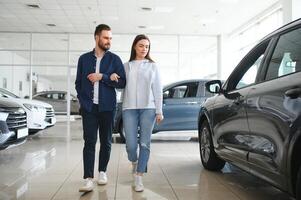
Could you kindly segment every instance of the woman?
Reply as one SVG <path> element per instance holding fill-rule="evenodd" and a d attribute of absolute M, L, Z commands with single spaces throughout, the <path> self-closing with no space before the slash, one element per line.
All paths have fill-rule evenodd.
<path fill-rule="evenodd" d="M 146 172 L 147 165 L 148 159 L 149 161 L 151 136 L 155 122 L 159 123 L 163 120 L 162 109 L 162 87 L 159 72 L 156 64 L 150 57 L 149 53 L 150 51 L 150 41 L 148 37 L 144 35 L 137 35 L 132 44 L 130 60 L 124 64 L 127 82 L 123 96 L 123 122 L 126 140 L 126 149 L 128 154 L 128 158 L 132 163 L 134 178 L 134 187 L 135 191 L 139 192 L 144 190 L 142 179 L 143 174 Z M 138 138 L 138 128 L 140 137 Z M 139 145 L 139 154 L 138 151 L 138 143 Z"/>

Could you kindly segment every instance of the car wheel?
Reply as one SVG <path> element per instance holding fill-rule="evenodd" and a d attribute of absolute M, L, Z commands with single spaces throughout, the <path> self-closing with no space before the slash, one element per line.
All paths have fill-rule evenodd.
<path fill-rule="evenodd" d="M 125 139 L 126 141 L 125 137 L 125 133 L 123 125 L 123 122 L 120 122 L 119 130 L 120 138 L 121 142 L 124 143 L 125 143 Z"/>
<path fill-rule="evenodd" d="M 225 163 L 225 161 L 219 158 L 215 152 L 214 149 L 211 133 L 209 126 L 207 121 L 204 121 L 201 127 L 201 129 L 199 135 L 199 139 L 200 155 L 202 163 L 205 169 L 216 171 L 220 170 L 224 167 Z"/>
<path fill-rule="evenodd" d="M 296 200 L 301 200 L 301 167 L 299 167 L 297 178 L 296 185 Z"/>

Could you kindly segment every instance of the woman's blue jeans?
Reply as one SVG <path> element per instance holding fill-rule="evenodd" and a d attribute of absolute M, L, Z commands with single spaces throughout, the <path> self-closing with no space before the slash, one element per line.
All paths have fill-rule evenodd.
<path fill-rule="evenodd" d="M 125 133 L 126 143 L 126 148 L 128 156 L 129 161 L 134 162 L 138 161 L 137 170 L 138 173 L 142 173 L 146 172 L 147 165 L 149 158 L 150 152 L 150 148 L 151 136 L 155 121 L 155 109 L 125 109 L 122 114 L 123 118 L 123 124 Z M 139 140 L 138 137 L 138 126 L 139 128 Z M 138 143 L 139 145 L 139 155 L 138 152 Z"/>

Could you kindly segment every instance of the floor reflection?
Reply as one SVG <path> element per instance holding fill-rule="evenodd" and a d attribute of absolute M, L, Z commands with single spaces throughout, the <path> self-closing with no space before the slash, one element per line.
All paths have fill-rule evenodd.
<path fill-rule="evenodd" d="M 26 200 L 107 200 L 201 200 L 270 200 L 284 200 L 291 199 L 288 195 L 239 169 L 229 164 L 220 172 L 211 172 L 204 169 L 201 165 L 199 153 L 199 146 L 197 141 L 169 141 L 156 139 L 152 141 L 150 162 L 148 167 L 149 171 L 144 177 L 145 191 L 140 193 L 135 192 L 132 187 L 131 165 L 128 161 L 124 143 L 113 143 L 111 157 L 108 168 L 109 183 L 105 186 L 95 186 L 94 191 L 84 194 L 78 192 L 78 188 L 82 185 L 82 150 L 83 144 L 80 120 L 70 124 L 60 123 L 37 136 L 31 138 L 23 145 L 13 148 L 0 151 L 0 200 L 13 200 L 17 199 Z M 98 143 L 96 151 L 100 149 Z M 96 165 L 95 174 L 97 169 Z"/>

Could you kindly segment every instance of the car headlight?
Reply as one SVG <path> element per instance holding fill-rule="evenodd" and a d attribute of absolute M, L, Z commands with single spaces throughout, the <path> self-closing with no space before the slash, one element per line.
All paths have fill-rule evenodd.
<path fill-rule="evenodd" d="M 43 107 L 32 104 L 29 104 L 25 103 L 26 104 L 23 104 L 27 109 L 32 110 L 38 110 L 39 109 Z"/>
<path fill-rule="evenodd" d="M 8 113 L 0 112 L 0 121 L 6 121 L 7 118 L 9 114 Z"/>

